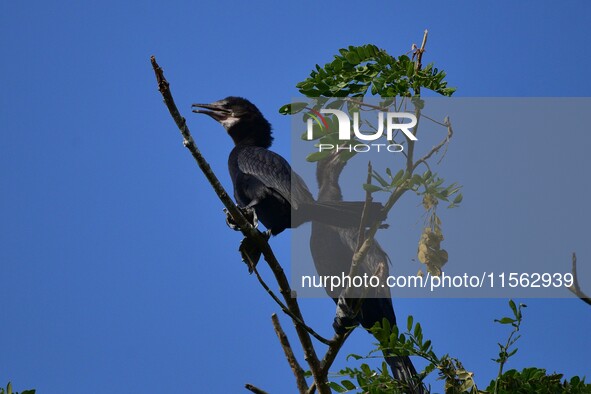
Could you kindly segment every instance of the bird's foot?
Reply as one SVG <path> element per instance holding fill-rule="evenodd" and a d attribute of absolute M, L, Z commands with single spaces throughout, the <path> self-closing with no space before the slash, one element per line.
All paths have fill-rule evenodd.
<path fill-rule="evenodd" d="M 339 297 L 337 304 L 336 312 L 335 317 L 333 323 L 333 328 L 337 334 L 343 335 L 354 328 L 359 324 L 354 308 L 350 307 L 347 301 L 344 297 Z"/>
<path fill-rule="evenodd" d="M 247 263 L 249 273 L 252 273 L 257 264 L 260 259 L 262 252 L 255 243 L 249 238 L 246 237 L 240 242 L 239 251 L 242 257 L 243 262 Z M 263 233 L 259 233 L 268 240 L 270 238 L 271 234 L 270 230 L 268 230 Z"/>
<path fill-rule="evenodd" d="M 236 206 L 242 213 L 245 218 L 251 223 L 254 228 L 258 228 L 258 218 L 254 209 L 255 208 L 247 207 L 243 208 Z M 236 222 L 232 216 L 226 208 L 222 209 L 226 215 L 226 224 L 232 229 L 236 231 L 241 231 L 241 229 Z"/>

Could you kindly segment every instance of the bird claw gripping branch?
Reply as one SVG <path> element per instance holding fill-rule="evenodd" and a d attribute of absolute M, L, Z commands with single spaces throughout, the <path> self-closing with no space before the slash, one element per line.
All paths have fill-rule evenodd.
<path fill-rule="evenodd" d="M 258 228 L 258 218 L 254 209 L 252 208 L 245 208 L 237 207 L 242 213 L 247 220 L 251 223 L 254 228 Z M 241 231 L 240 227 L 237 224 L 234 219 L 226 208 L 222 209 L 226 215 L 226 223 L 228 227 L 235 231 Z"/>

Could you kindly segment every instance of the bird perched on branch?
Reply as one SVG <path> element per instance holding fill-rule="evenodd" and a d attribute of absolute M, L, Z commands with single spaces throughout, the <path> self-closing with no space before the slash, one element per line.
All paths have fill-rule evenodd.
<path fill-rule="evenodd" d="M 391 298 L 390 287 L 379 287 L 364 289 L 325 289 L 337 304 L 337 311 L 333 326 L 336 332 L 342 333 L 359 324 L 367 330 L 386 319 L 392 327 L 396 325 L 396 318 Z M 340 228 L 313 221 L 310 242 L 310 247 L 315 266 L 319 276 L 340 276 L 344 273 L 349 274 L 354 253 L 357 248 L 359 228 Z M 346 164 L 336 153 L 318 162 L 316 174 L 319 188 L 318 201 L 325 202 L 334 202 L 343 200 L 339 182 L 339 178 Z M 374 240 L 367 254 L 359 264 L 357 275 L 379 276 L 381 283 L 385 283 L 389 270 L 388 264 L 390 260 L 377 241 Z M 406 392 L 420 394 L 424 392 L 422 386 L 415 379 L 417 372 L 408 356 L 399 356 L 385 352 L 385 358 L 395 378 L 409 386 Z"/>
<path fill-rule="evenodd" d="M 335 201 L 319 202 L 315 200 L 302 178 L 292 170 L 288 162 L 281 156 L 269 150 L 273 140 L 270 122 L 265 119 L 257 107 L 247 100 L 239 97 L 228 97 L 210 104 L 193 104 L 193 112 L 209 115 L 223 126 L 236 145 L 229 155 L 228 163 L 230 175 L 234 188 L 234 196 L 238 205 L 248 215 L 254 210 L 255 216 L 268 230 L 267 235 L 276 235 L 288 228 L 293 228 L 310 221 L 318 221 L 340 227 L 355 227 L 359 225 L 365 202 L 351 202 Z M 382 205 L 374 202 L 368 208 L 370 220 L 383 220 Z"/>
<path fill-rule="evenodd" d="M 317 269 L 321 276 L 324 272 L 335 272 L 333 265 L 340 271 L 349 269 L 365 202 L 343 202 L 338 179 L 344 165 L 325 162 L 324 171 L 319 172 L 318 178 L 320 189 L 319 200 L 315 200 L 302 178 L 292 170 L 289 164 L 284 158 L 268 149 L 273 141 L 271 126 L 255 105 L 241 97 L 228 97 L 210 104 L 193 104 L 193 112 L 206 114 L 221 124 L 236 144 L 228 159 L 229 172 L 234 186 L 234 197 L 238 205 L 248 217 L 254 212 L 254 221 L 259 220 L 267 227 L 267 236 L 279 234 L 287 228 L 293 228 L 309 221 L 313 221 L 311 247 Z M 363 300 L 359 314 L 351 317 L 346 311 L 335 317 L 335 330 L 340 331 L 351 325 L 359 324 L 368 329 L 385 317 L 394 326 L 396 321 L 389 290 L 382 290 L 384 298 L 368 298 Z M 386 359 L 397 379 L 410 382 L 416 372 L 409 358 L 392 355 L 387 355 Z M 380 268 L 387 275 L 387 256 L 376 243 L 363 263 L 370 261 L 368 268 Z M 367 224 L 386 219 L 380 203 L 373 202 L 367 206 Z M 347 309 L 347 299 L 339 302 L 342 310 Z"/>

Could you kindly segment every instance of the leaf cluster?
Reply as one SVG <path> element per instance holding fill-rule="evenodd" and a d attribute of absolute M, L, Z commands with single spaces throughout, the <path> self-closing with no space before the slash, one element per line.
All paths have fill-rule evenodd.
<path fill-rule="evenodd" d="M 315 68 L 307 79 L 296 85 L 300 92 L 307 97 L 362 97 L 369 93 L 376 96 L 385 97 L 412 97 L 423 87 L 445 96 L 450 96 L 455 92 L 455 88 L 448 87 L 445 80 L 446 73 L 438 69 L 431 63 L 421 69 L 408 55 L 402 55 L 396 58 L 374 45 L 369 44 L 360 46 L 351 46 L 339 50 L 339 54 L 334 56 L 333 61 L 321 67 L 317 64 Z"/>
<path fill-rule="evenodd" d="M 20 394 L 17 392 L 12 391 L 12 385 L 9 381 L 5 389 L 1 387 L 0 388 L 0 394 Z M 33 390 L 26 390 L 21 392 L 19 393 L 22 394 L 35 394 L 36 390 L 32 389 Z"/>
<path fill-rule="evenodd" d="M 533 393 L 544 394 L 567 393 L 578 394 L 591 393 L 591 384 L 586 384 L 585 379 L 575 376 L 569 380 L 563 379 L 563 374 L 554 373 L 548 374 L 545 369 L 532 367 L 530 368 L 524 368 L 521 372 L 514 369 L 505 372 L 498 381 L 492 380 L 486 392 L 495 392 L 499 394 L 526 394 Z"/>
<path fill-rule="evenodd" d="M 409 316 L 407 320 L 406 331 L 402 332 L 399 327 L 393 326 L 385 319 L 370 330 L 378 341 L 375 349 L 366 356 L 351 354 L 349 358 L 362 360 L 379 357 L 376 353 L 393 354 L 400 356 L 417 356 L 427 360 L 429 364 L 418 375 L 419 384 L 432 372 L 437 371 L 439 380 L 444 380 L 444 390 L 446 394 L 464 393 L 485 394 L 506 394 L 515 393 L 520 394 L 537 393 L 548 394 L 561 393 L 578 394 L 591 393 L 591 384 L 585 383 L 585 379 L 576 376 L 568 380 L 558 373 L 547 373 L 545 369 L 530 367 L 519 371 L 512 369 L 503 373 L 501 368 L 498 378 L 492 381 L 484 391 L 478 389 L 472 372 L 465 369 L 459 360 L 448 355 L 438 356 L 433 349 L 431 341 L 425 340 L 420 323 L 415 323 L 413 317 Z M 358 368 L 344 368 L 333 376 L 342 379 L 338 382 L 333 380 L 329 385 L 335 392 L 382 393 L 403 393 L 408 392 L 403 383 L 393 379 L 389 373 L 386 363 L 382 363 L 381 367 L 373 371 L 365 362 Z M 520 327 L 523 318 L 522 309 L 527 306 L 510 301 L 509 305 L 513 313 L 512 317 L 506 316 L 494 321 L 498 323 L 510 325 L 514 328 L 505 345 L 499 344 L 502 354 L 495 361 L 502 366 L 518 349 L 508 350 L 520 337 L 513 337 Z"/>
<path fill-rule="evenodd" d="M 418 356 L 430 362 L 419 375 L 421 380 L 436 370 L 438 371 L 438 380 L 444 380 L 446 392 L 476 392 L 476 387 L 473 377 L 473 373 L 465 370 L 460 361 L 448 355 L 439 356 L 435 353 L 431 340 L 425 340 L 420 323 L 414 323 L 412 315 L 407 318 L 407 332 L 400 333 L 397 326 L 390 327 L 389 322 L 383 321 L 381 325 L 374 326 L 372 332 L 380 342 L 379 346 L 381 350 L 393 354 L 407 356 Z"/>
<path fill-rule="evenodd" d="M 337 382 L 332 380 L 329 384 L 331 389 L 338 393 L 353 392 L 358 392 L 374 394 L 386 393 L 390 393 L 394 394 L 407 392 L 405 384 L 396 380 L 390 375 L 387 364 L 383 362 L 377 371 L 372 370 L 368 364 L 362 363 L 359 368 L 346 368 L 339 371 L 337 376 L 344 377 L 348 377 Z"/>
<path fill-rule="evenodd" d="M 423 205 L 427 211 L 436 208 L 439 200 L 449 202 L 450 198 L 454 197 L 448 208 L 455 208 L 462 202 L 463 196 L 459 192 L 461 188 L 457 183 L 453 183 L 447 186 L 442 185 L 445 181 L 436 174 L 428 170 L 422 174 L 410 173 L 402 169 L 393 176 L 391 168 L 385 168 L 387 179 L 381 175 L 376 171 L 373 172 L 372 179 L 376 180 L 379 185 L 373 184 L 363 184 L 364 190 L 368 191 L 372 193 L 382 191 L 391 193 L 398 188 L 413 191 L 418 195 L 423 196 Z"/>
<path fill-rule="evenodd" d="M 495 319 L 495 322 L 505 325 L 506 324 L 510 324 L 513 328 L 505 344 L 498 343 L 499 349 L 499 357 L 492 360 L 499 364 L 499 370 L 495 385 L 494 393 L 497 394 L 500 382 L 502 381 L 503 375 L 503 369 L 505 364 L 518 350 L 518 348 L 510 349 L 518 340 L 522 336 L 517 334 L 520 329 L 523 317 L 522 308 L 528 307 L 527 305 L 520 303 L 518 307 L 513 300 L 509 300 L 509 305 L 513 313 L 513 317 L 503 317 L 500 319 Z"/>

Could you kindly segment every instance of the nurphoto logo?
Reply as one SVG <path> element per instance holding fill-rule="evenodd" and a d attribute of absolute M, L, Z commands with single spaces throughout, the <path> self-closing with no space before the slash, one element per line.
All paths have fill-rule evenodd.
<path fill-rule="evenodd" d="M 331 114 L 337 117 L 338 123 L 338 140 L 345 142 L 352 139 L 351 130 L 352 129 L 355 137 L 363 141 L 375 141 L 385 135 L 388 141 L 392 142 L 394 132 L 399 130 L 405 135 L 408 140 L 417 141 L 417 137 L 409 130 L 417 125 L 417 119 L 415 115 L 411 113 L 401 112 L 378 112 L 378 120 L 375 132 L 367 133 L 360 131 L 360 121 L 358 112 L 353 112 L 353 123 L 348 114 L 340 110 L 332 109 L 320 109 L 320 111 L 311 110 L 307 123 L 307 140 L 314 140 L 313 133 L 314 121 L 318 124 L 321 129 L 328 128 L 328 123 L 322 114 Z M 328 150 L 343 150 L 354 151 L 360 153 L 376 150 L 379 152 L 383 148 L 390 153 L 402 152 L 404 148 L 402 145 L 396 143 L 366 143 L 352 145 L 350 144 L 339 145 L 341 144 L 321 143 L 317 145 L 320 152 Z M 398 123 L 406 119 L 411 120 L 406 123 Z M 386 117 L 385 128 L 384 125 L 384 114 Z"/>

